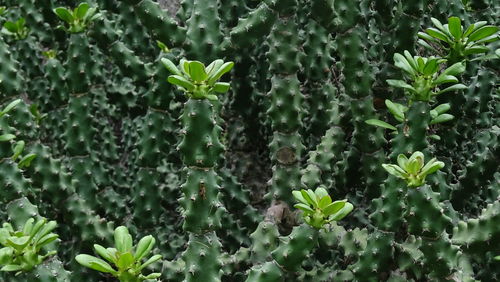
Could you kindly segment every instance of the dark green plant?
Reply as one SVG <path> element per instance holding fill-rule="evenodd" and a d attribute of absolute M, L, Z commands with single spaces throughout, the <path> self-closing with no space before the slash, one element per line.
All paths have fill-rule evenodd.
<path fill-rule="evenodd" d="M 97 254 L 105 260 L 90 255 L 82 254 L 77 255 L 75 259 L 80 264 L 86 267 L 105 273 L 109 273 L 123 282 L 129 282 L 142 281 L 151 279 L 155 279 L 161 276 L 161 273 L 152 273 L 144 276 L 141 272 L 148 266 L 155 262 L 159 261 L 162 257 L 161 255 L 154 255 L 144 262 L 142 262 L 151 252 L 155 244 L 156 240 L 150 235 L 143 237 L 136 246 L 133 246 L 133 240 L 128 230 L 125 226 L 120 226 L 115 229 L 114 236 L 115 248 L 105 248 L 99 244 L 94 244 L 94 249 Z M 114 269 L 109 263 L 114 264 Z"/>
<path fill-rule="evenodd" d="M 486 44 L 499 40 L 500 38 L 498 34 L 499 28 L 491 25 L 487 25 L 487 21 L 482 21 L 474 23 L 465 28 L 462 24 L 460 18 L 456 17 L 450 17 L 447 24 L 442 24 L 436 18 L 431 18 L 435 28 L 428 28 L 423 32 L 419 32 L 418 35 L 421 39 L 417 42 L 435 53 L 439 53 L 444 49 L 443 57 L 447 59 L 451 64 L 466 60 L 473 55 L 486 53 L 491 50 Z M 437 45 L 441 49 L 432 46 Z"/>
<path fill-rule="evenodd" d="M 332 221 L 339 221 L 350 213 L 353 209 L 353 205 L 345 199 L 332 202 L 332 200 L 325 188 L 319 186 L 314 192 L 310 189 L 307 190 L 293 191 L 293 195 L 299 203 L 293 206 L 303 211 L 302 215 L 305 222 L 315 228 L 320 229 Z"/>
<path fill-rule="evenodd" d="M 422 152 L 417 151 L 408 158 L 402 154 L 398 155 L 397 160 L 397 164 L 382 164 L 382 167 L 389 173 L 401 179 L 404 179 L 409 187 L 417 187 L 421 186 L 425 184 L 425 180 L 428 175 L 434 173 L 444 167 L 444 162 L 439 161 L 435 158 L 431 159 L 428 163 L 424 164 L 424 156 Z"/>
<path fill-rule="evenodd" d="M 230 88 L 230 84 L 225 82 L 218 82 L 219 79 L 233 68 L 234 64 L 233 62 L 225 62 L 222 60 L 218 59 L 214 61 L 206 67 L 204 64 L 198 61 L 189 61 L 182 59 L 179 64 L 179 69 L 167 58 L 163 58 L 161 61 L 166 68 L 173 74 L 168 77 L 168 82 L 177 86 L 181 90 L 185 92 L 191 99 L 200 99 L 219 100 L 215 93 L 226 93 Z"/>
<path fill-rule="evenodd" d="M 57 239 L 58 235 L 51 232 L 57 227 L 57 223 L 53 221 L 48 222 L 43 218 L 35 222 L 32 217 L 26 221 L 22 230 L 14 230 L 10 223 L 4 223 L 2 228 L 0 228 L 0 243 L 3 247 L 0 251 L 0 264 L 2 267 L 0 271 L 13 272 L 17 272 L 17 274 L 31 270 L 36 266 L 40 264 L 48 257 L 57 253 L 53 250 L 49 251 L 42 255 L 43 248 Z"/>
<path fill-rule="evenodd" d="M 97 12 L 97 7 L 90 7 L 88 3 L 83 2 L 78 5 L 73 11 L 64 7 L 59 7 L 54 9 L 54 13 L 62 20 L 66 22 L 67 26 L 61 25 L 57 27 L 60 28 L 70 33 L 80 33 L 86 30 L 89 25 L 95 20 L 99 18 L 101 14 Z"/>
<path fill-rule="evenodd" d="M 20 40 L 24 39 L 28 36 L 30 29 L 24 25 L 26 24 L 26 23 L 24 18 L 19 18 L 16 22 L 8 21 L 3 24 L 2 33 L 3 34 L 12 38 L 15 40 Z"/>

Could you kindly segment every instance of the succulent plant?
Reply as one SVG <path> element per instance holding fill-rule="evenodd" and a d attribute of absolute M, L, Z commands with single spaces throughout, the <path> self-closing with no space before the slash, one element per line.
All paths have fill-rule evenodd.
<path fill-rule="evenodd" d="M 460 62 L 456 63 L 440 72 L 441 65 L 447 61 L 434 56 L 428 57 L 413 56 L 406 50 L 403 55 L 398 53 L 394 54 L 395 66 L 403 70 L 406 77 L 406 81 L 393 79 L 388 79 L 387 83 L 391 86 L 404 89 L 410 101 L 431 101 L 438 95 L 447 92 L 459 90 L 468 88 L 464 85 L 459 83 L 457 75 L 465 71 L 465 65 Z M 447 85 L 441 90 L 442 85 Z"/>
<path fill-rule="evenodd" d="M 118 226 L 114 232 L 114 236 L 115 248 L 105 248 L 98 244 L 94 244 L 94 249 L 97 254 L 105 260 L 90 255 L 80 254 L 75 257 L 77 262 L 84 266 L 104 273 L 109 273 L 123 282 L 127 282 L 142 281 L 150 279 L 155 279 L 161 276 L 161 273 L 152 273 L 144 276 L 141 272 L 148 266 L 155 262 L 161 260 L 162 256 L 157 254 L 152 256 L 144 262 L 142 262 L 150 253 L 155 244 L 156 240 L 150 235 L 141 238 L 136 246 L 133 246 L 133 242 L 132 237 L 129 233 L 128 229 L 124 226 Z M 114 264 L 114 269 L 109 263 Z"/>
<path fill-rule="evenodd" d="M 435 157 L 425 164 L 424 161 L 424 156 L 422 152 L 415 152 L 408 158 L 403 154 L 398 155 L 397 160 L 398 165 L 392 164 L 382 164 L 383 168 L 388 172 L 393 175 L 399 178 L 404 179 L 409 187 L 417 187 L 421 186 L 425 184 L 426 177 L 430 174 L 434 173 L 444 167 L 444 163 L 440 161 L 437 161 Z"/>
<path fill-rule="evenodd" d="M 31 270 L 36 266 L 40 264 L 48 257 L 56 254 L 56 251 L 52 250 L 42 254 L 47 245 L 58 239 L 58 235 L 51 232 L 57 227 L 56 221 L 47 221 L 43 218 L 37 221 L 31 218 L 26 221 L 22 230 L 14 230 L 10 223 L 4 223 L 0 231 L 0 244 L 4 247 L 0 249 L 0 271 L 11 272 L 26 272 Z"/>
<path fill-rule="evenodd" d="M 101 14 L 97 12 L 97 7 L 90 7 L 89 3 L 84 2 L 78 5 L 73 11 L 64 7 L 58 7 L 54 9 L 54 13 L 62 20 L 66 22 L 67 26 L 61 25 L 57 27 L 60 28 L 70 33 L 80 33 L 86 30 L 90 24 L 101 16 Z"/>
<path fill-rule="evenodd" d="M 294 205 L 294 207 L 300 209 L 303 213 L 303 218 L 305 222 L 315 228 L 320 229 L 325 225 L 333 221 L 339 221 L 347 215 L 353 210 L 353 205 L 345 200 L 340 200 L 332 202 L 331 198 L 324 187 L 319 187 L 314 191 L 310 189 L 307 190 L 293 191 L 293 195 L 299 203 Z"/>
<path fill-rule="evenodd" d="M 440 51 L 432 46 L 434 44 L 442 48 L 446 53 L 445 58 L 452 63 L 460 62 L 467 59 L 473 55 L 486 53 L 491 50 L 486 44 L 500 40 L 498 32 L 500 30 L 497 26 L 487 25 L 487 21 L 482 21 L 471 24 L 466 28 L 462 24 L 460 18 L 456 17 L 450 17 L 447 24 L 443 24 L 433 17 L 431 19 L 435 27 L 428 28 L 423 32 L 419 32 L 418 35 L 421 38 L 418 42 L 423 46 L 436 53 Z"/>
<path fill-rule="evenodd" d="M 233 68 L 234 64 L 233 62 L 225 62 L 222 60 L 218 59 L 214 61 L 206 67 L 204 64 L 198 61 L 193 61 L 181 60 L 179 64 L 180 71 L 168 58 L 163 58 L 162 61 L 163 65 L 173 74 L 168 77 L 168 82 L 177 86 L 181 90 L 185 92 L 191 99 L 200 99 L 219 100 L 215 93 L 226 93 L 230 88 L 230 84 L 225 82 L 218 82 L 219 79 Z"/>
<path fill-rule="evenodd" d="M 14 22 L 10 21 L 5 22 L 1 31 L 2 33 L 3 34 L 12 38 L 15 40 L 22 40 L 26 38 L 29 34 L 30 30 L 27 26 L 26 28 L 26 22 L 24 18 L 19 18 L 18 20 Z"/>

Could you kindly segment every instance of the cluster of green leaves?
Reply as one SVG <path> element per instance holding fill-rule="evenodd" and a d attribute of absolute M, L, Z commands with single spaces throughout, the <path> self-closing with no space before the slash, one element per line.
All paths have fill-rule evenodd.
<path fill-rule="evenodd" d="M 404 179 L 409 187 L 418 187 L 424 185 L 427 176 L 443 168 L 445 164 L 435 158 L 431 159 L 428 163 L 424 165 L 424 156 L 422 152 L 417 151 L 408 158 L 402 154 L 398 155 L 397 160 L 397 164 L 384 164 L 382 165 L 385 170 L 391 174 L 399 178 Z"/>
<path fill-rule="evenodd" d="M 62 20 L 65 21 L 68 26 L 67 27 L 62 25 L 58 26 L 58 27 L 70 33 L 80 33 L 86 30 L 87 27 L 95 20 L 99 18 L 102 14 L 97 13 L 97 8 L 91 7 L 88 3 L 84 2 L 78 5 L 73 11 L 64 7 L 59 7 L 54 9 L 54 13 Z"/>
<path fill-rule="evenodd" d="M 10 21 L 6 21 L 3 25 L 3 26 L 1 33 L 12 38 L 15 40 L 20 40 L 25 39 L 28 35 L 30 30 L 27 26 L 26 28 L 26 23 L 24 18 L 19 18 L 18 20 L 14 22 Z"/>
<path fill-rule="evenodd" d="M 57 252 L 52 250 L 42 255 L 41 252 L 44 247 L 53 242 L 58 238 L 58 234 L 50 233 L 56 228 L 57 224 L 54 220 L 48 222 L 43 218 L 35 222 L 32 217 L 26 221 L 22 230 L 15 231 L 10 223 L 4 223 L 2 228 L 0 228 L 0 243 L 3 247 L 0 251 L 0 266 L 4 266 L 0 270 L 19 273 L 32 270 L 35 266 L 41 264 L 47 257 L 55 254 Z"/>
<path fill-rule="evenodd" d="M 306 223 L 315 228 L 320 229 L 327 223 L 340 220 L 350 213 L 353 209 L 353 205 L 346 200 L 346 199 L 333 202 L 331 198 L 324 187 L 318 187 L 314 192 L 310 189 L 307 190 L 293 191 L 293 195 L 299 203 L 293 206 L 303 211 L 303 218 Z"/>
<path fill-rule="evenodd" d="M 141 272 L 144 268 L 161 259 L 162 255 L 154 255 L 143 263 L 141 262 L 151 251 L 155 243 L 155 239 L 150 235 L 143 237 L 134 248 L 132 237 L 129 233 L 128 229 L 124 226 L 120 226 L 115 229 L 114 234 L 115 248 L 106 248 L 95 243 L 94 248 L 95 252 L 106 261 L 94 256 L 83 254 L 76 255 L 76 261 L 86 267 L 102 272 L 111 274 L 123 282 L 129 282 L 142 281 L 150 279 L 155 279 L 161 276 L 161 273 L 154 273 L 144 276 Z M 114 269 L 109 263 L 112 263 L 115 267 Z"/>
<path fill-rule="evenodd" d="M 167 81 L 176 86 L 187 94 L 189 98 L 196 99 L 200 99 L 219 100 L 215 93 L 226 93 L 230 88 L 230 84 L 225 82 L 218 82 L 221 77 L 232 69 L 235 63 L 231 62 L 225 62 L 220 59 L 214 61 L 206 67 L 204 64 L 198 61 L 190 61 L 183 59 L 180 62 L 179 68 L 176 67 L 173 62 L 164 57 L 161 63 L 173 74 L 168 77 Z"/>
<path fill-rule="evenodd" d="M 404 89 L 409 97 L 410 103 L 413 101 L 424 101 L 431 102 L 435 96 L 443 93 L 467 88 L 467 86 L 460 84 L 457 75 L 465 71 L 465 65 L 460 62 L 454 64 L 442 71 L 440 69 L 443 63 L 446 63 L 446 60 L 432 56 L 427 58 L 419 56 L 412 56 L 408 51 L 404 51 L 404 55 L 398 53 L 394 54 L 395 66 L 403 70 L 405 75 L 406 81 L 402 80 L 388 79 L 387 83 L 391 86 Z M 438 88 L 443 85 L 448 85 L 443 89 Z"/>
<path fill-rule="evenodd" d="M 447 122 L 454 119 L 454 116 L 450 114 L 445 113 L 450 110 L 450 104 L 447 103 L 436 106 L 433 110 L 430 111 L 431 118 L 430 125 Z M 408 111 L 408 107 L 398 103 L 393 102 L 387 99 L 386 98 L 385 104 L 389 111 L 396 120 L 401 123 L 405 120 L 405 116 L 407 111 Z M 370 119 L 365 121 L 368 124 L 392 130 L 397 134 L 397 128 L 389 123 L 376 119 Z M 440 137 L 436 135 L 430 136 L 435 139 L 440 139 Z"/>
<path fill-rule="evenodd" d="M 19 141 L 15 141 L 16 136 L 10 133 L 0 134 L 0 142 L 11 142 L 12 144 L 13 156 L 12 154 L 11 158 L 14 162 L 20 159 L 18 163 L 18 167 L 21 168 L 29 167 L 32 161 L 32 160 L 36 158 L 36 154 L 30 153 L 23 156 L 23 152 L 25 147 L 25 142 L 21 140 Z M 7 105 L 4 109 L 0 111 L 0 120 L 2 119 L 22 101 L 21 99 L 17 99 Z M 0 130 L 2 131 L 6 130 L 0 126 Z M 4 126 L 8 126 L 5 123 Z"/>
<path fill-rule="evenodd" d="M 46 58 L 48 59 L 52 59 L 56 57 L 57 53 L 57 51 L 56 50 L 48 49 L 50 50 L 42 51 L 42 55 Z"/>
<path fill-rule="evenodd" d="M 5 6 L 0 6 L 0 16 L 2 16 L 5 12 L 7 9 Z"/>
<path fill-rule="evenodd" d="M 468 59 L 468 57 L 477 54 L 483 54 L 489 52 L 490 48 L 485 45 L 500 39 L 498 32 L 499 28 L 495 26 L 489 25 L 484 21 L 477 22 L 470 25 L 466 28 L 462 26 L 461 21 L 458 17 L 450 17 L 447 24 L 442 24 L 436 18 L 431 18 L 435 28 L 429 28 L 424 31 L 417 34 L 421 38 L 418 42 L 423 46 L 436 53 L 440 51 L 432 46 L 433 43 L 438 46 L 447 53 L 445 57 L 450 63 L 460 62 Z"/>

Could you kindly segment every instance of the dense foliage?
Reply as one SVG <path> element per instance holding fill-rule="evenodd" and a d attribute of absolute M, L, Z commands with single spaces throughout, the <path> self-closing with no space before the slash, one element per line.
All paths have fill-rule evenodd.
<path fill-rule="evenodd" d="M 0 281 L 394 281 L 496 281 L 500 279 L 500 106 L 500 34 L 500 2 L 493 0 L 202 0 L 182 0 L 175 17 L 153 0 L 93 1 L 51 0 L 0 0 L 0 264 Z"/>

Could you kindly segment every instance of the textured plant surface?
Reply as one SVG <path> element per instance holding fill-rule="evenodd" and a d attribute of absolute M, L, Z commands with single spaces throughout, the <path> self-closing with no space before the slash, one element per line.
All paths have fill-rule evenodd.
<path fill-rule="evenodd" d="M 11 243 L 2 239 L 1 263 L 14 271 L 0 271 L 1 281 L 135 281 L 139 280 L 182 281 L 496 281 L 500 280 L 500 192 L 499 147 L 500 1 L 491 0 L 464 1 L 460 0 L 186 0 L 178 1 L 132 0 L 117 1 L 31 0 L 0 0 L 0 222 L 10 222 L 13 231 L 6 226 Z M 43 222 L 57 222 L 57 240 L 37 251 L 32 237 L 23 253 L 37 253 L 25 261 L 12 245 L 32 236 L 23 226 Z M 155 245 L 148 257 L 137 258 L 140 248 Z M 161 261 L 140 269 L 153 255 L 161 255 Z M 116 229 L 128 243 L 115 242 Z M 130 238 L 143 238 L 133 249 Z"/>

